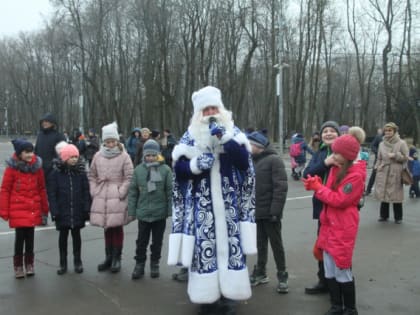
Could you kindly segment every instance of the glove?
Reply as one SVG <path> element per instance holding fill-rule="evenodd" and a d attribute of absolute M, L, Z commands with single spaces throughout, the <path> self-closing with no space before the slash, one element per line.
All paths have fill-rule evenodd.
<path fill-rule="evenodd" d="M 313 254 L 316 260 L 321 261 L 323 261 L 323 253 L 322 249 L 319 248 L 315 242 L 313 249 Z"/>
<path fill-rule="evenodd" d="M 279 220 L 277 216 L 273 215 L 272 217 L 271 215 L 270 222 L 273 223 L 277 223 Z"/>
<path fill-rule="evenodd" d="M 48 215 L 43 214 L 42 217 L 42 223 L 40 223 L 44 226 L 48 225 Z"/>
<path fill-rule="evenodd" d="M 316 175 L 313 177 L 312 178 L 309 174 L 307 178 L 302 180 L 304 184 L 305 189 L 308 190 L 312 190 L 316 191 L 322 187 L 323 185 L 320 177 Z"/>
<path fill-rule="evenodd" d="M 211 135 L 214 136 L 218 136 L 216 137 L 221 138 L 225 133 L 225 128 L 216 124 L 214 124 L 214 125 L 210 130 Z"/>
<path fill-rule="evenodd" d="M 212 166 L 214 162 L 214 157 L 212 153 L 204 153 L 197 157 L 197 167 L 202 171 L 211 169 Z"/>
<path fill-rule="evenodd" d="M 85 212 L 83 218 L 85 221 L 90 221 L 90 213 L 89 212 Z"/>

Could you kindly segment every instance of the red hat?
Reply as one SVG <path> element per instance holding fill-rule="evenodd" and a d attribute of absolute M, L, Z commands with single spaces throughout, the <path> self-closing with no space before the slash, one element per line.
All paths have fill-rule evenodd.
<path fill-rule="evenodd" d="M 72 144 L 68 144 L 62 148 L 59 154 L 60 154 L 60 156 L 61 160 L 65 162 L 66 161 L 72 157 L 75 156 L 79 157 L 79 152 L 76 146 Z"/>
<path fill-rule="evenodd" d="M 356 159 L 360 150 L 360 145 L 358 141 L 353 135 L 347 134 L 334 139 L 336 140 L 332 143 L 332 148 L 333 152 L 341 154 L 344 158 L 350 161 L 352 161 Z"/>

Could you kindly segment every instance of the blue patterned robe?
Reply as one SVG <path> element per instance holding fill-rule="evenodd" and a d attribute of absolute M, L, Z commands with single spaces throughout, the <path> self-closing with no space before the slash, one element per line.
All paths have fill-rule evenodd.
<path fill-rule="evenodd" d="M 195 144 L 188 130 L 173 151 L 174 171 L 172 231 L 169 238 L 169 244 L 168 265 L 181 265 L 189 267 L 188 295 L 193 303 L 213 303 L 222 296 L 236 300 L 242 300 L 250 298 L 251 290 L 246 262 L 246 254 L 256 254 L 255 193 L 255 175 L 250 154 L 251 148 L 246 137 L 236 126 L 230 135 L 224 135 L 217 146 L 212 151 L 215 157 L 215 162 L 210 170 L 202 171 L 197 168 L 197 157 L 203 153 Z"/>

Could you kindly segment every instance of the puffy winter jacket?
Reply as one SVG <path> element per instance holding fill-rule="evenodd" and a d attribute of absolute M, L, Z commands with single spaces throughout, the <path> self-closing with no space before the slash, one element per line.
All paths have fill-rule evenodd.
<path fill-rule="evenodd" d="M 41 224 L 42 220 L 42 215 L 48 215 L 48 206 L 44 176 L 41 159 L 34 154 L 30 163 L 27 163 L 17 158 L 16 155 L 6 161 L 7 167 L 4 173 L 0 194 L 0 216 L 5 220 L 9 220 L 9 225 L 11 228 L 26 227 L 33 227 Z"/>
<path fill-rule="evenodd" d="M 346 175 L 339 184 L 336 189 L 331 189 L 339 171 L 338 167 L 332 167 L 325 186 L 322 186 L 315 194 L 316 198 L 323 202 L 324 206 L 320 216 L 321 226 L 317 242 L 317 246 L 327 252 L 332 256 L 337 267 L 344 269 L 350 268 L 352 264 L 352 257 L 355 245 L 359 222 L 359 216 L 358 203 L 363 194 L 365 180 L 366 178 L 366 161 L 359 160 L 350 167 Z"/>
<path fill-rule="evenodd" d="M 87 176 L 84 166 L 84 161 L 80 160 L 75 166 L 69 166 L 58 159 L 53 161 L 53 170 L 48 179 L 48 194 L 51 216 L 55 221 L 57 229 L 66 228 L 81 228 L 85 226 L 85 220 L 89 219 L 91 201 Z"/>

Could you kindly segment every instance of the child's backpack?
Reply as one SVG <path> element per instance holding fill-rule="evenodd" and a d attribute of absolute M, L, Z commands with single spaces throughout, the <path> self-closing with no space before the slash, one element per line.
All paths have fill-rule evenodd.
<path fill-rule="evenodd" d="M 301 155 L 302 153 L 301 143 L 294 143 L 290 145 L 289 152 L 291 157 L 297 157 Z"/>

